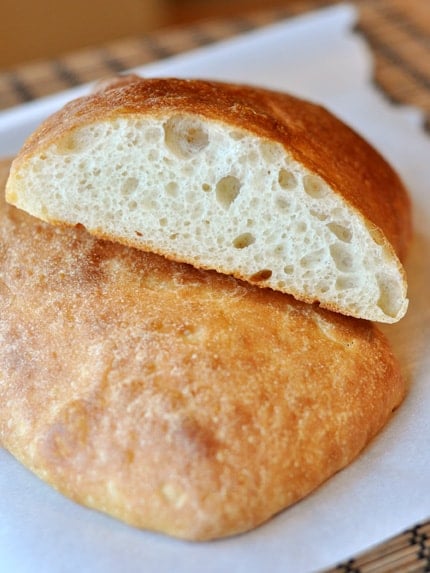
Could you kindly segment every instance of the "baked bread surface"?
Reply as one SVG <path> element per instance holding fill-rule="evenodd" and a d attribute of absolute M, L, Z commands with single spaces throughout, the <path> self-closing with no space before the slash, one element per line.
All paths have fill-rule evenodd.
<path fill-rule="evenodd" d="M 94 238 L 82 228 L 61 229 L 42 222 L 0 201 L 0 442 L 37 475 L 74 500 L 137 526 L 192 540 L 223 537 L 251 529 L 309 493 L 330 476 L 352 461 L 386 422 L 403 397 L 406 389 L 397 364 L 383 335 L 369 322 L 338 315 L 273 291 L 254 287 L 228 276 L 173 262 L 159 256 Z M 2 185 L 9 165 L 2 164 Z"/>
<path fill-rule="evenodd" d="M 284 94 L 257 88 L 198 80 L 142 79 L 134 76 L 106 84 L 90 96 L 75 100 L 51 117 L 30 137 L 14 163 L 7 187 L 7 200 L 38 217 L 56 224 L 83 224 L 91 233 L 202 268 L 211 268 L 258 285 L 293 294 L 296 298 L 353 316 L 384 322 L 397 322 L 407 310 L 407 283 L 402 265 L 411 232 L 410 206 L 407 192 L 395 172 L 369 144 L 322 107 Z"/>

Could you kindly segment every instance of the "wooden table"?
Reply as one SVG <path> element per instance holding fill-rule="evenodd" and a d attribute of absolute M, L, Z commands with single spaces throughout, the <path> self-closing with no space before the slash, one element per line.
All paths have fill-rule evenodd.
<path fill-rule="evenodd" d="M 86 82 L 113 75 L 122 71 L 199 47 L 320 7 L 336 3 L 325 0 L 302 0 L 286 3 L 284 8 L 247 13 L 227 19 L 220 18 L 197 22 L 190 25 L 161 30 L 147 35 L 125 39 L 90 49 L 68 54 L 49 61 L 42 61 L 18 67 L 0 74 L 0 109 L 9 107 Z M 430 128 L 430 0 L 357 0 L 352 3 L 357 6 L 359 13 L 358 29 L 366 38 L 372 50 L 376 64 L 374 81 L 392 101 L 419 106 L 426 114 L 425 130 Z M 380 573 L 415 573 L 430 570 L 430 521 L 415 526 L 405 532 L 369 551 L 333 568 L 329 572 Z"/>

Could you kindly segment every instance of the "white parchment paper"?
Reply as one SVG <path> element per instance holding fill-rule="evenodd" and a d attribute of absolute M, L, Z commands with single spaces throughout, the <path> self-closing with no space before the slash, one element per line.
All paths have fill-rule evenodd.
<path fill-rule="evenodd" d="M 310 496 L 254 531 L 231 539 L 208 543 L 188 543 L 131 528 L 106 516 L 74 504 L 34 477 L 5 451 L 0 448 L 0 572 L 28 573 L 93 572 L 202 573 L 309 572 L 330 566 L 430 516 L 430 264 L 430 140 L 421 127 L 422 118 L 417 110 L 392 105 L 372 84 L 372 59 L 364 40 L 353 31 L 356 15 L 352 6 L 342 5 L 272 26 L 223 43 L 186 54 L 137 70 L 146 75 L 166 75 L 213 78 L 251 83 L 289 91 L 324 104 L 366 136 L 393 163 L 410 189 L 414 204 L 415 236 L 407 266 L 409 276 L 411 305 L 407 317 L 398 324 L 384 327 L 411 383 L 408 398 L 389 424 L 354 463 L 331 479 Z M 69 99 L 86 91 L 89 87 L 83 87 L 0 113 L 0 155 L 10 155 L 16 152 L 25 137 L 42 119 Z"/>

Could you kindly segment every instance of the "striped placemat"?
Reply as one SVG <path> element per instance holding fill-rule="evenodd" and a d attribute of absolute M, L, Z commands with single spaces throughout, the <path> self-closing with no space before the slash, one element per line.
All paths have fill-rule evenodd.
<path fill-rule="evenodd" d="M 239 18 L 203 21 L 189 26 L 163 29 L 150 34 L 125 39 L 100 46 L 63 55 L 53 60 L 30 63 L 0 73 L 0 110 L 89 81 L 94 80 L 205 45 L 320 7 L 335 3 L 327 0 L 298 0 L 286 2 L 285 8 L 253 13 L 245 13 Z M 427 128 L 430 124 L 430 0 L 355 0 L 354 4 L 358 7 L 360 16 L 358 28 L 365 36 L 373 52 L 375 60 L 375 81 L 393 101 L 414 105 L 425 111 Z"/>
<path fill-rule="evenodd" d="M 422 573 L 430 571 L 430 521 L 417 525 L 367 551 L 320 573 Z"/>

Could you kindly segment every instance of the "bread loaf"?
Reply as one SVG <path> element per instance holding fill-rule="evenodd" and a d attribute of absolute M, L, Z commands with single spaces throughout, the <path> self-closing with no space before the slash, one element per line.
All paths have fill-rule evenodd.
<path fill-rule="evenodd" d="M 408 196 L 398 177 L 374 149 L 323 108 L 283 94 L 255 88 L 195 80 L 143 79 L 134 76 L 105 85 L 94 94 L 74 101 L 45 122 L 30 138 L 13 165 L 7 188 L 7 201 L 48 222 L 70 225 L 82 224 L 93 234 L 205 268 L 215 269 L 258 285 L 293 294 L 296 298 L 353 316 L 384 322 L 395 322 L 403 316 L 407 309 L 406 278 L 400 261 L 405 254 L 410 233 L 410 209 Z"/>
<path fill-rule="evenodd" d="M 203 271 L 159 256 L 92 237 L 81 227 L 66 229 L 48 225 L 6 204 L 0 199 L 0 442 L 32 471 L 72 499 L 137 526 L 192 540 L 217 538 L 249 530 L 296 501 L 353 460 L 388 419 L 405 394 L 405 384 L 385 338 L 372 323 L 332 313 L 268 289 L 262 289 L 212 271 Z"/>
<path fill-rule="evenodd" d="M 406 278 L 401 262 L 406 250 L 410 233 L 410 209 L 408 197 L 400 179 L 374 149 L 323 108 L 287 95 L 256 88 L 203 81 L 168 79 L 142 79 L 135 77 L 104 86 L 94 94 L 74 101 L 48 120 L 32 135 L 15 161 L 7 187 L 7 201 L 50 223 L 85 226 L 90 233 L 200 267 L 216 270 L 259 285 L 285 292 L 307 302 L 318 301 L 322 306 L 349 315 L 384 322 L 395 322 L 403 316 L 407 309 Z"/>

